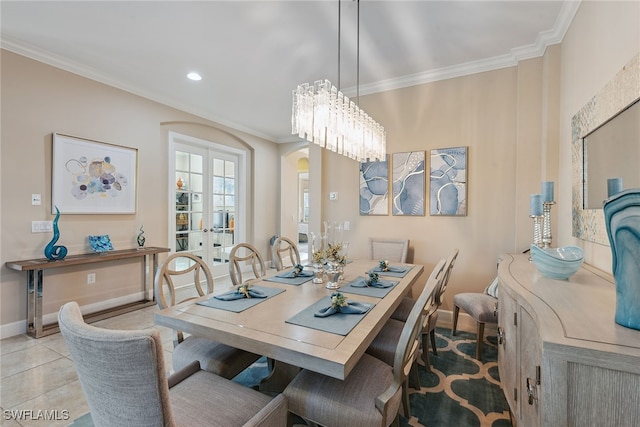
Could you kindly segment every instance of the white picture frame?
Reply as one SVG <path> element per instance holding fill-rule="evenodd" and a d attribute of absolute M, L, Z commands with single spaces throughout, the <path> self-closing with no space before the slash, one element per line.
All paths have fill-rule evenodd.
<path fill-rule="evenodd" d="M 55 214 L 57 206 L 61 214 L 135 214 L 137 205 L 137 149 L 75 137 L 54 132 L 52 148 L 52 213 Z"/>

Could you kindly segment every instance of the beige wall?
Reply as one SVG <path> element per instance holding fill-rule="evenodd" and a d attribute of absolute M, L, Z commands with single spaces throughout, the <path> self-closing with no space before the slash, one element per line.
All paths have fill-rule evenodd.
<path fill-rule="evenodd" d="M 571 210 L 571 189 L 572 185 L 571 168 L 571 118 L 615 76 L 630 59 L 640 51 L 640 2 L 619 2 L 589 1 L 582 3 L 562 43 L 560 85 L 561 98 L 560 117 L 560 133 L 559 170 L 561 199 L 558 205 L 560 242 L 563 245 L 574 244 L 585 248 L 585 262 L 611 273 L 611 254 L 609 246 L 596 244 L 580 240 L 572 237 Z"/>
<path fill-rule="evenodd" d="M 444 217 L 426 216 L 358 216 L 358 163 L 330 152 L 324 154 L 325 166 L 323 180 L 323 218 L 331 220 L 348 220 L 352 223 L 349 254 L 355 257 L 367 257 L 367 237 L 397 237 L 410 239 L 410 261 L 425 265 L 425 280 L 432 267 L 456 247 L 461 251 L 445 298 L 444 309 L 450 309 L 452 296 L 460 291 L 480 291 L 487 285 L 495 274 L 498 257 L 501 253 L 519 251 L 528 247 L 531 237 L 528 194 L 540 191 L 541 171 L 542 88 L 545 78 L 542 58 L 522 62 L 514 67 L 362 97 L 361 106 L 373 117 L 386 125 L 388 153 L 425 150 L 428 158 L 432 148 L 468 146 L 468 215 L 463 217 Z M 326 201 L 329 191 L 339 191 L 338 202 Z"/>
<path fill-rule="evenodd" d="M 51 238 L 51 233 L 31 234 L 31 220 L 51 220 L 51 149 L 52 133 L 57 132 L 137 148 L 139 152 L 138 177 L 138 206 L 136 215 L 62 215 L 59 222 L 61 237 L 58 244 L 67 246 L 70 254 L 89 252 L 87 235 L 100 233 L 109 234 L 116 249 L 133 248 L 139 227 L 143 223 L 148 246 L 168 246 L 168 191 L 166 187 L 168 162 L 167 132 L 171 130 L 188 135 L 248 150 L 249 214 L 248 235 L 250 240 L 267 254 L 269 240 L 276 227 L 276 201 L 279 197 L 277 164 L 279 157 L 277 144 L 219 126 L 197 117 L 3 50 L 1 68 L 2 113 L 1 148 L 1 219 L 0 321 L 3 335 L 22 332 L 26 329 L 26 275 L 6 268 L 5 261 L 44 257 L 43 250 Z M 92 268 L 98 278 L 95 285 L 86 285 L 86 269 L 71 268 L 45 274 L 45 314 L 55 314 L 60 305 L 72 298 L 84 305 L 125 294 L 138 289 L 141 273 L 140 265 L 133 262 L 125 265 L 106 263 Z M 42 194 L 42 206 L 31 206 L 31 193 Z"/>

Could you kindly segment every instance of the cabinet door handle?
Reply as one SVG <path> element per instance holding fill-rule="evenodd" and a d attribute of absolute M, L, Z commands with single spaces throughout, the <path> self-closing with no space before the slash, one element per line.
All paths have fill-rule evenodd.
<path fill-rule="evenodd" d="M 204 233 L 208 232 L 208 229 L 204 228 L 203 231 Z"/>
<path fill-rule="evenodd" d="M 527 377 L 526 382 L 527 393 L 528 399 L 528 403 L 529 405 L 533 405 L 535 400 L 537 400 L 536 391 L 536 385 L 535 380 L 529 377 Z"/>
<path fill-rule="evenodd" d="M 502 327 L 498 327 L 497 336 L 498 345 L 499 344 L 504 344 L 505 339 L 505 335 L 504 330 Z"/>

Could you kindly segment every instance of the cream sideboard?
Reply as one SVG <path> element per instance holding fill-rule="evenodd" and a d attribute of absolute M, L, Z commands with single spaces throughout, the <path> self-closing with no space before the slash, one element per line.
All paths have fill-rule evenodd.
<path fill-rule="evenodd" d="M 499 268 L 499 297 L 498 364 L 503 389 L 513 415 L 519 427 L 540 426 L 558 427 L 563 426 L 640 426 L 640 331 L 622 327 L 614 322 L 615 302 L 615 285 L 607 276 L 583 267 L 568 280 L 552 280 L 541 275 L 526 255 L 503 255 Z"/>

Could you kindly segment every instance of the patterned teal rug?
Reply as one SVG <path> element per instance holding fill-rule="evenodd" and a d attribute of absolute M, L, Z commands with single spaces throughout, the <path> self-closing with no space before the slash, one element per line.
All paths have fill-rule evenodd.
<path fill-rule="evenodd" d="M 421 390 L 410 389 L 411 420 L 402 419 L 401 426 L 427 426 L 504 427 L 511 426 L 509 411 L 500 383 L 497 364 L 497 347 L 495 337 L 485 337 L 481 362 L 475 359 L 476 340 L 475 335 L 460 330 L 454 338 L 448 329 L 436 328 L 437 355 L 430 354 L 431 372 L 426 371 L 421 359 L 418 366 Z"/>
<path fill-rule="evenodd" d="M 495 337 L 486 337 L 483 349 L 483 363 L 475 359 L 475 335 L 460 330 L 456 336 L 452 337 L 449 329 L 437 328 L 436 335 L 437 355 L 430 354 L 432 369 L 428 373 L 420 359 L 418 368 L 421 390 L 410 389 L 411 419 L 401 417 L 401 427 L 412 426 L 442 427 L 446 426 L 483 427 L 511 427 L 508 407 L 500 383 L 497 365 L 497 347 Z M 262 358 L 232 380 L 250 387 L 256 387 L 268 372 L 266 359 Z M 74 421 L 72 427 L 88 427 L 93 426 L 89 413 Z M 296 425 L 302 422 L 296 417 Z"/>

